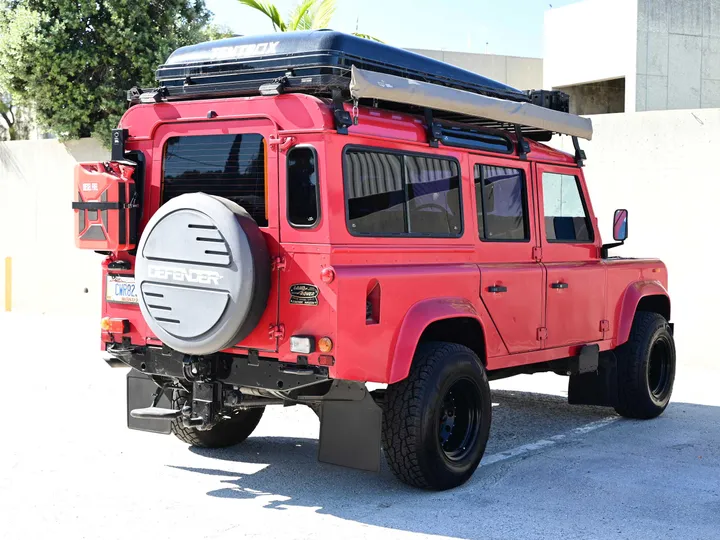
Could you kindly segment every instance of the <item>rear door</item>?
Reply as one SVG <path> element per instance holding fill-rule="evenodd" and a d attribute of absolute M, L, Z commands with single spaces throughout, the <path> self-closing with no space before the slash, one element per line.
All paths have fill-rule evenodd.
<path fill-rule="evenodd" d="M 580 169 L 538 164 L 536 178 L 538 196 L 542 253 L 542 261 L 547 271 L 547 282 L 545 287 L 547 331 L 546 348 L 589 343 L 603 339 L 602 322 L 605 317 L 606 271 L 605 266 L 599 258 L 600 241 L 594 226 L 595 222 L 584 183 L 580 180 Z"/>
<path fill-rule="evenodd" d="M 278 196 L 277 192 L 278 162 L 277 147 L 267 143 L 271 136 L 277 136 L 277 127 L 271 120 L 264 118 L 252 119 L 163 124 L 156 132 L 153 153 L 153 174 L 150 204 L 156 207 L 179 195 L 186 193 L 201 192 L 226 198 L 240 204 L 255 220 L 263 233 L 272 258 L 279 254 Z M 270 329 L 278 324 L 278 271 L 273 269 L 270 292 L 266 310 L 254 331 L 237 346 L 265 351 L 277 351 L 277 337 L 270 337 Z"/>
<path fill-rule="evenodd" d="M 538 329 L 543 326 L 544 302 L 543 290 L 544 278 L 544 269 L 534 258 L 533 253 L 537 243 L 530 164 L 526 162 L 471 156 L 470 161 L 475 187 L 475 201 L 477 217 L 477 259 L 481 277 L 481 297 L 509 352 L 519 353 L 540 349 L 542 342 L 538 340 Z"/>

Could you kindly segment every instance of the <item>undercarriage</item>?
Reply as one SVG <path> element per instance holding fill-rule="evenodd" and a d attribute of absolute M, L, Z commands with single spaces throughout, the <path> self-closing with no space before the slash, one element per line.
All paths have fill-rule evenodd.
<path fill-rule="evenodd" d="M 319 461 L 367 470 L 379 471 L 383 391 L 369 392 L 363 383 L 330 379 L 327 367 L 284 363 L 262 357 L 255 353 L 245 356 L 222 353 L 206 356 L 185 355 L 167 348 L 113 346 L 108 348 L 106 362 L 113 367 L 132 367 L 127 376 L 127 422 L 130 429 L 169 434 L 174 423 L 199 431 L 209 431 L 219 424 L 230 420 L 237 411 L 276 405 L 288 406 L 305 405 L 313 409 L 320 419 Z"/>

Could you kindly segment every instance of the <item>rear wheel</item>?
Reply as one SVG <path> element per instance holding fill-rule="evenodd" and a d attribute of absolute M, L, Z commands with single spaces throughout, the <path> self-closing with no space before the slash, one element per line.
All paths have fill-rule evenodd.
<path fill-rule="evenodd" d="M 389 386 L 386 393 L 383 420 L 383 445 L 387 461 L 394 474 L 405 483 L 426 489 L 443 490 L 459 486 L 468 480 L 480 463 L 488 438 L 491 419 L 490 389 L 485 371 L 477 355 L 465 346 L 451 343 L 434 342 L 422 344 L 418 349 L 409 378 Z"/>
<path fill-rule="evenodd" d="M 646 419 L 657 417 L 664 411 L 670 401 L 675 377 L 676 355 L 674 341 L 668 322 L 660 314 L 649 312 L 638 312 L 635 317 L 628 342 L 617 349 L 618 391 L 618 403 L 615 409 L 620 415 L 631 418 Z"/>
<path fill-rule="evenodd" d="M 240 409 L 233 412 L 230 417 L 217 423 L 209 430 L 199 430 L 193 427 L 184 427 L 181 419 L 175 419 L 171 426 L 172 433 L 180 440 L 195 447 L 210 448 L 221 448 L 238 444 L 247 439 L 257 426 L 264 412 L 264 407 L 260 408 Z"/>

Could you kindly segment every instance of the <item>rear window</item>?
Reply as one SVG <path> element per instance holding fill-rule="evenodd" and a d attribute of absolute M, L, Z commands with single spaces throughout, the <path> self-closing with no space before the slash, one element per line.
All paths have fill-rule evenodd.
<path fill-rule="evenodd" d="M 431 156 L 351 149 L 345 152 L 344 165 L 348 228 L 353 235 L 382 236 L 408 236 L 459 237 L 462 233 L 462 219 L 460 197 L 460 172 L 458 163 L 454 159 Z"/>
<path fill-rule="evenodd" d="M 163 182 L 162 203 L 166 202 L 179 195 L 186 193 L 201 192 L 226 198 L 242 206 L 255 220 L 259 226 L 267 226 L 267 200 L 265 172 L 265 153 L 263 137 L 259 134 L 183 136 L 170 138 L 165 147 L 163 166 Z"/>

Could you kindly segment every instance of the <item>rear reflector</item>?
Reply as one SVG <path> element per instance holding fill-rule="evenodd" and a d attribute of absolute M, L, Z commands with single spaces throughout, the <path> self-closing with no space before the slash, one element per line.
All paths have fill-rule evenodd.
<path fill-rule="evenodd" d="M 320 355 L 318 359 L 318 361 L 319 365 L 328 366 L 333 366 L 335 362 L 335 360 L 333 356 L 327 355 Z"/>

